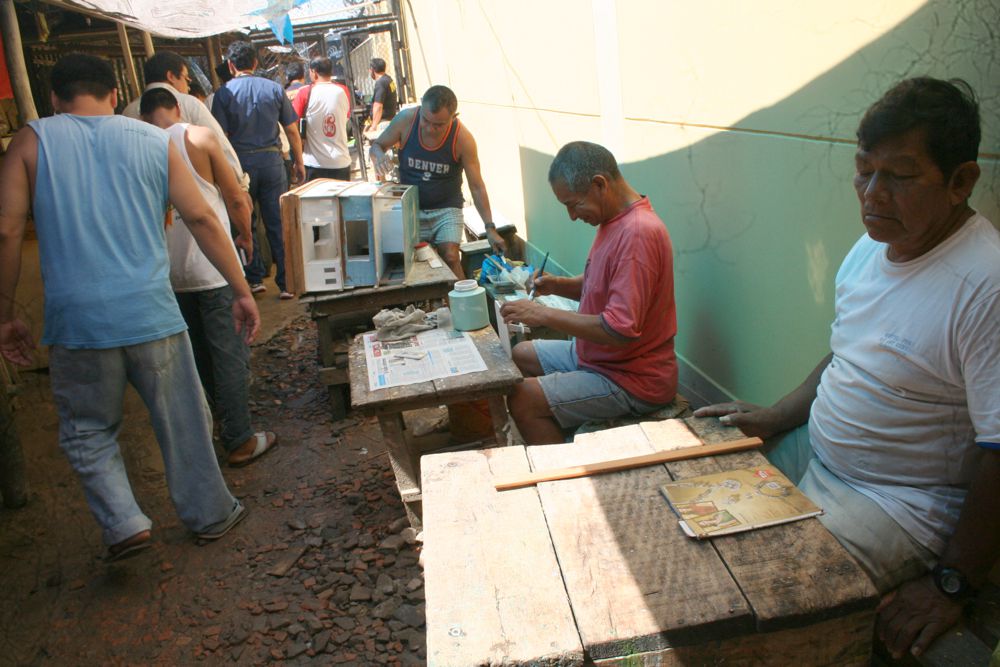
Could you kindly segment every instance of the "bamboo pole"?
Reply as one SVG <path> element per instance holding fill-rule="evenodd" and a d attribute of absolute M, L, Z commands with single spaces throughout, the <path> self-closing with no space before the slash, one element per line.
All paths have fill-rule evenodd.
<path fill-rule="evenodd" d="M 0 19 L 8 69 L 21 124 L 38 118 L 37 110 L 34 103 L 23 53 L 22 43 L 13 0 L 0 0 Z"/>
<path fill-rule="evenodd" d="M 155 50 L 152 39 L 151 35 L 146 31 L 142 31 L 143 44 L 146 58 L 151 58 L 155 54 Z"/>
<path fill-rule="evenodd" d="M 205 39 L 205 49 L 209 67 L 209 76 L 214 90 L 220 87 L 221 81 L 216 71 L 219 61 L 218 57 L 219 53 L 218 42 L 218 37 L 210 36 Z"/>
<path fill-rule="evenodd" d="M 126 26 L 119 22 L 117 26 L 118 33 L 124 58 L 128 84 L 131 92 L 131 98 L 133 99 L 138 97 L 140 93 L 140 88 L 127 32 Z"/>

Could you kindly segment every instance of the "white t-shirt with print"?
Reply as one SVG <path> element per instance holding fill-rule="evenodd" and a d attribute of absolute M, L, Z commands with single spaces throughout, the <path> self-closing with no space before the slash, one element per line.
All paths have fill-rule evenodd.
<path fill-rule="evenodd" d="M 940 555 L 953 532 L 983 446 L 1000 448 L 1000 234 L 984 216 L 975 213 L 958 232 L 926 254 L 909 262 L 889 262 L 886 244 L 862 236 L 845 259 L 836 278 L 836 313 L 831 336 L 832 362 L 824 372 L 809 420 L 810 441 L 820 460 L 838 477 L 876 502 L 916 540 Z"/>

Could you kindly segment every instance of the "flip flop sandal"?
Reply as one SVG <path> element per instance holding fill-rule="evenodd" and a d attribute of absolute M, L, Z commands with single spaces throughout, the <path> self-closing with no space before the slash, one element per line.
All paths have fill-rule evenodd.
<path fill-rule="evenodd" d="M 115 545 L 110 546 L 104 560 L 107 564 L 123 560 L 134 556 L 151 547 L 151 536 L 148 531 L 141 531 L 141 532 Z M 137 536 L 141 535 L 145 533 L 145 537 L 134 542 Z"/>
<path fill-rule="evenodd" d="M 227 461 L 229 468 L 239 468 L 244 467 L 254 462 L 265 454 L 271 451 L 277 446 L 278 442 L 276 435 L 270 432 L 260 432 L 253 434 L 256 440 L 253 452 L 247 458 L 236 461 Z M 273 436 L 272 440 L 268 441 L 268 435 Z"/>
<path fill-rule="evenodd" d="M 247 516 L 248 511 L 244 505 L 238 502 L 237 508 L 234 511 L 226 520 L 208 528 L 204 531 L 196 534 L 200 544 L 202 544 L 219 539 L 224 536 Z"/>

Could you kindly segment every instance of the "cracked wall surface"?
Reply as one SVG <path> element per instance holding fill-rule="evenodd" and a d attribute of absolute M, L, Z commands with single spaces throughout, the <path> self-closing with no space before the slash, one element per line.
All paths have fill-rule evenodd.
<path fill-rule="evenodd" d="M 980 95 L 983 115 L 982 177 L 972 203 L 997 223 L 1000 218 L 1000 6 L 995 0 L 846 0 L 833 6 L 779 1 L 678 3 L 553 0 L 544 3 L 492 0 L 408 0 L 409 30 L 417 91 L 441 82 L 456 90 L 462 120 L 477 138 L 483 171 L 495 208 L 517 223 L 535 250 L 553 252 L 549 262 L 569 272 L 581 271 L 594 231 L 570 220 L 549 192 L 545 176 L 552 156 L 566 141 L 585 139 L 610 145 L 632 184 L 649 197 L 666 224 L 675 244 L 680 356 L 721 391 L 754 402 L 771 402 L 797 384 L 828 349 L 835 272 L 846 252 L 863 232 L 851 183 L 855 128 L 862 112 L 897 79 L 920 74 L 966 78 Z"/>

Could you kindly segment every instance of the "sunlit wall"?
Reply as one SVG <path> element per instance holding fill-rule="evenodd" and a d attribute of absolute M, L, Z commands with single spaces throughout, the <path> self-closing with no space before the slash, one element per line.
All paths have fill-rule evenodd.
<path fill-rule="evenodd" d="M 517 223 L 536 251 L 552 251 L 551 261 L 570 273 L 581 270 L 594 232 L 582 224 L 570 222 L 549 191 L 545 177 L 551 158 L 563 143 L 581 138 L 605 144 L 617 155 L 627 178 L 653 201 L 675 244 L 679 324 L 678 347 L 690 376 L 708 385 L 703 388 L 758 402 L 771 402 L 796 385 L 827 351 L 835 271 L 862 228 L 850 183 L 855 127 L 862 111 L 898 78 L 920 74 L 967 78 L 982 96 L 984 109 L 983 178 L 972 203 L 997 221 L 1000 198 L 997 158 L 1000 148 L 1000 55 L 989 30 L 1000 23 L 1000 5 L 993 1 L 846 0 L 832 4 L 770 0 L 678 2 L 587 0 L 410 0 L 404 3 L 416 90 L 441 82 L 456 90 L 461 118 L 476 136 L 484 174 L 495 208 Z"/>

